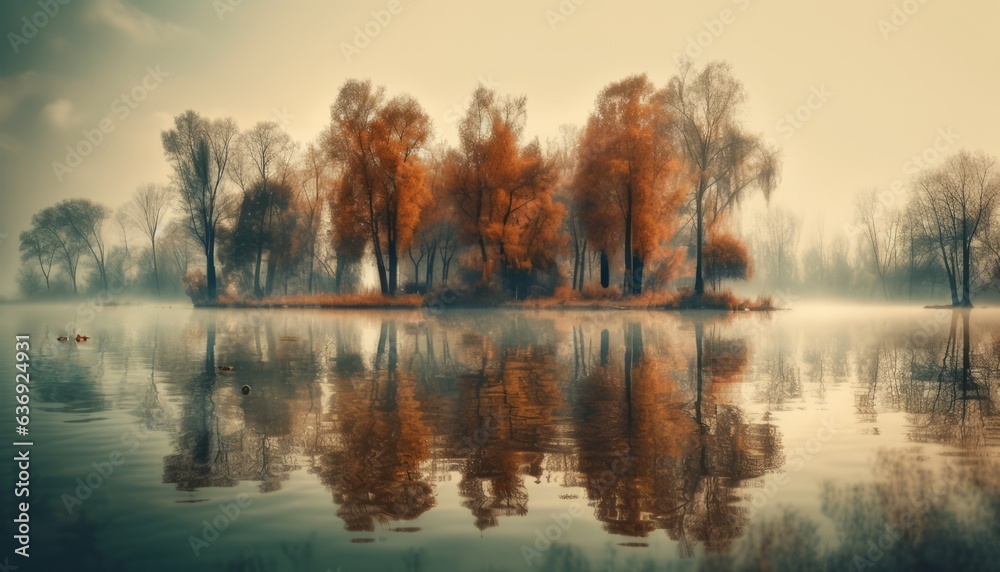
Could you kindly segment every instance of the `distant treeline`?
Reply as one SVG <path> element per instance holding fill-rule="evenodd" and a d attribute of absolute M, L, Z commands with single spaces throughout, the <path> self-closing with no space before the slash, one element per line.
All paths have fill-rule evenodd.
<path fill-rule="evenodd" d="M 467 288 L 493 300 L 548 296 L 624 297 L 683 288 L 698 296 L 732 281 L 757 277 L 760 286 L 790 293 L 806 288 L 827 293 L 898 296 L 925 295 L 940 287 L 950 288 L 953 303 L 971 303 L 971 294 L 997 279 L 1000 259 L 995 219 L 998 182 L 992 157 L 962 152 L 916 178 L 898 203 L 871 192 L 858 200 L 858 227 L 828 242 L 820 232 L 800 256 L 798 222 L 776 205 L 746 237 L 735 215 L 740 204 L 755 192 L 769 199 L 781 176 L 780 152 L 744 126 L 745 91 L 726 62 L 714 62 L 698 70 L 686 64 L 660 89 L 643 74 L 614 82 L 600 92 L 585 128 L 566 126 L 546 144 L 525 138 L 526 97 L 505 96 L 481 85 L 458 123 L 459 143 L 450 147 L 436 140 L 431 119 L 416 100 L 406 95 L 388 97 L 384 88 L 367 81 L 347 80 L 331 107 L 331 119 L 314 142 L 301 147 L 274 121 L 263 121 L 242 132 L 233 119 L 210 119 L 188 110 L 160 138 L 173 174 L 169 182 L 141 185 L 129 202 L 115 211 L 87 199 L 67 200 L 38 212 L 21 238 L 21 289 L 29 297 L 105 290 L 164 296 L 187 294 L 197 303 L 291 295 L 358 292 L 372 268 L 383 296 L 428 292 L 446 285 Z"/>

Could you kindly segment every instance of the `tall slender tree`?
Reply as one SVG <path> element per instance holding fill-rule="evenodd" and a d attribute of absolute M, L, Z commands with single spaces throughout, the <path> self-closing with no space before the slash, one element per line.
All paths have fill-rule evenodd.
<path fill-rule="evenodd" d="M 338 207 L 349 211 L 354 216 L 338 217 L 342 225 L 338 230 L 343 241 L 347 234 L 367 234 L 374 255 L 381 290 L 384 295 L 395 295 L 398 287 L 399 250 L 408 249 L 430 195 L 422 154 L 432 135 L 431 120 L 415 99 L 404 94 L 385 101 L 385 88 L 373 86 L 369 81 L 349 80 L 341 89 L 331 111 L 331 128 L 326 143 L 329 154 L 342 168 L 343 173 L 338 190 Z"/>
<path fill-rule="evenodd" d="M 107 261 L 103 225 L 110 213 L 108 207 L 87 199 L 71 199 L 58 203 L 54 208 L 58 222 L 84 251 L 90 253 L 93 262 L 104 289 L 108 290 Z"/>
<path fill-rule="evenodd" d="M 154 279 L 158 297 L 162 296 L 157 255 L 157 238 L 169 209 L 172 197 L 169 189 L 152 183 L 148 183 L 139 186 L 132 198 L 126 206 L 124 212 L 129 224 L 140 231 L 150 242 Z"/>
<path fill-rule="evenodd" d="M 42 229 L 34 226 L 30 229 L 21 232 L 19 237 L 20 241 L 19 249 L 22 262 L 37 262 L 44 278 L 47 292 L 51 292 L 50 277 L 57 252 L 57 247 Z"/>
<path fill-rule="evenodd" d="M 580 144 L 580 158 L 574 186 L 578 193 L 588 240 L 606 252 L 621 251 L 624 265 L 623 295 L 639 294 L 642 289 L 641 268 L 646 260 L 657 256 L 663 244 L 672 237 L 675 228 L 676 212 L 683 198 L 683 190 L 676 178 L 682 164 L 667 131 L 672 119 L 654 86 L 645 75 L 637 75 L 608 85 L 599 95 Z"/>
<path fill-rule="evenodd" d="M 189 232 L 197 239 L 202 246 L 206 261 L 207 298 L 211 302 L 216 301 L 218 292 L 216 268 L 216 242 L 219 226 L 232 209 L 232 197 L 226 191 L 225 182 L 229 176 L 230 162 L 234 155 L 238 130 L 235 120 L 229 119 L 208 120 L 193 111 L 189 110 L 174 118 L 174 128 L 163 132 L 161 138 L 165 154 L 173 169 L 173 181 Z"/>
<path fill-rule="evenodd" d="M 734 77 L 730 65 L 725 62 L 711 62 L 699 72 L 689 63 L 683 63 L 679 72 L 669 82 L 663 98 L 665 105 L 674 117 L 670 129 L 684 157 L 691 174 L 690 196 L 694 206 L 696 275 L 695 292 L 700 296 L 705 290 L 703 250 L 706 232 L 712 222 L 741 202 L 750 191 L 758 190 L 768 199 L 780 179 L 780 162 L 777 151 L 769 147 L 760 137 L 748 133 L 742 124 L 741 115 L 746 98 L 742 83 Z"/>

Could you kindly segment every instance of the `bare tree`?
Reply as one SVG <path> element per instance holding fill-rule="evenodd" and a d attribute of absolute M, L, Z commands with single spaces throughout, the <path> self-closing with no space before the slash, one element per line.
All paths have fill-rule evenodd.
<path fill-rule="evenodd" d="M 799 234 L 799 226 L 798 221 L 794 216 L 782 209 L 776 207 L 769 209 L 767 214 L 758 219 L 758 234 L 761 253 L 767 263 L 761 266 L 768 268 L 772 280 L 775 286 L 780 289 L 786 289 L 795 272 L 795 257 Z"/>
<path fill-rule="evenodd" d="M 52 208 L 55 212 L 56 219 L 55 223 L 65 229 L 81 250 L 90 253 L 104 289 L 108 289 L 105 246 L 103 231 L 103 224 L 109 215 L 109 209 L 105 206 L 86 199 L 70 199 L 59 203 Z"/>
<path fill-rule="evenodd" d="M 307 292 L 313 293 L 316 260 L 321 230 L 324 226 L 324 208 L 335 186 L 337 173 L 333 163 L 321 147 L 322 139 L 318 143 L 310 144 L 303 155 L 301 169 L 299 175 L 299 198 L 306 218 L 301 228 L 304 238 L 303 242 L 308 260 Z"/>
<path fill-rule="evenodd" d="M 19 249 L 22 262 L 36 261 L 44 278 L 47 291 L 51 291 L 50 282 L 50 277 L 57 251 L 57 247 L 47 236 L 45 232 L 36 226 L 26 231 L 21 232 L 19 237 L 20 241 Z"/>
<path fill-rule="evenodd" d="M 77 274 L 80 258 L 83 253 L 83 246 L 62 222 L 62 216 L 59 210 L 54 205 L 36 213 L 32 218 L 32 229 L 38 233 L 38 239 L 43 247 L 52 250 L 69 278 L 74 294 L 78 293 Z"/>
<path fill-rule="evenodd" d="M 860 193 L 855 201 L 858 220 L 861 226 L 863 240 L 871 256 L 880 281 L 885 299 L 889 300 L 888 278 L 890 273 L 897 267 L 903 220 L 899 211 L 883 205 L 879 200 L 877 189 Z"/>
<path fill-rule="evenodd" d="M 190 110 L 176 116 L 174 129 L 162 132 L 161 137 L 165 153 L 174 170 L 174 187 L 177 191 L 189 231 L 201 243 L 206 259 L 207 295 L 210 302 L 217 300 L 217 282 L 215 262 L 215 252 L 217 232 L 220 224 L 228 214 L 231 199 L 225 194 L 224 182 L 228 175 L 238 129 L 233 119 L 208 120 Z"/>
<path fill-rule="evenodd" d="M 767 199 L 776 187 L 780 176 L 780 162 L 777 151 L 768 147 L 760 137 L 749 134 L 741 124 L 740 115 L 746 97 L 742 83 L 735 78 L 728 63 L 712 62 L 700 71 L 695 71 L 689 62 L 682 65 L 680 72 L 671 79 L 665 91 L 665 103 L 673 118 L 670 128 L 692 174 L 691 200 L 694 204 L 696 264 L 695 292 L 700 295 L 705 292 L 703 252 L 706 230 L 714 220 L 741 202 L 751 190 L 760 190 Z"/>
<path fill-rule="evenodd" d="M 974 153 L 963 150 L 948 159 L 939 168 L 922 173 L 913 183 L 916 204 L 923 220 L 922 226 L 929 235 L 936 238 L 951 287 L 953 305 L 972 307 L 971 293 L 975 269 L 974 257 L 981 238 L 989 233 L 991 222 L 1000 200 L 1000 176 L 996 169 L 996 159 L 981 152 Z M 959 294 L 959 277 L 961 290 Z"/>
<path fill-rule="evenodd" d="M 125 206 L 124 212 L 130 225 L 142 232 L 150 240 L 154 279 L 158 296 L 162 296 L 159 275 L 156 244 L 157 240 L 157 234 L 169 209 L 172 198 L 168 189 L 151 183 L 147 183 L 139 186 L 132 198 Z"/>

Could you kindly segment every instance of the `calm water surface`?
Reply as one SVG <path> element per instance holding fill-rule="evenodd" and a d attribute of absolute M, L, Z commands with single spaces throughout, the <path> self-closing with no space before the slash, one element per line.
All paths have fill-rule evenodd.
<path fill-rule="evenodd" d="M 80 328 L 93 339 L 81 344 L 54 340 L 77 315 L 74 306 L 6 306 L 4 323 L 10 350 L 0 354 L 5 371 L 13 371 L 13 334 L 32 334 L 31 560 L 21 570 L 283 570 L 324 571 L 820 569 L 995 569 L 1000 557 L 1000 422 L 995 401 L 1000 383 L 1000 311 L 955 312 L 909 309 L 835 308 L 760 314 L 517 311 L 377 312 L 199 310 L 152 305 L 106 308 Z M 12 495 L 5 485 L 5 538 L 11 541 Z M 0 429 L 13 436 L 12 415 L 4 414 Z M 14 478 L 10 461 L 0 467 L 6 484 Z M 13 406 L 11 378 L 1 402 Z"/>

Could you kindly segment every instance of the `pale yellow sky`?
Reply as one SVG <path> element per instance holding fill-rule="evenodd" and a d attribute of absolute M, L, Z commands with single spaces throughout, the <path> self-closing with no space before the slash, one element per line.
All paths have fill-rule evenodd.
<path fill-rule="evenodd" d="M 235 0 L 170 1 L 77 0 L 42 18 L 37 3 L 0 7 L 6 44 L 0 48 L 0 180 L 2 191 L 0 261 L 8 270 L 0 281 L 0 295 L 13 296 L 17 262 L 17 236 L 37 210 L 68 197 L 90 197 L 117 208 L 142 182 L 165 182 L 168 175 L 158 133 L 188 107 L 209 116 L 231 115 L 245 128 L 260 120 L 279 120 L 300 143 L 312 140 L 329 121 L 329 107 L 345 78 L 365 77 L 386 85 L 390 93 L 408 92 L 418 98 L 434 120 L 438 136 L 455 141 L 454 120 L 478 81 L 490 82 L 501 91 L 528 95 L 530 136 L 554 137 L 562 123 L 584 124 L 597 93 L 606 83 L 643 71 L 661 86 L 676 71 L 675 55 L 689 49 L 697 65 L 716 59 L 728 59 L 749 93 L 748 124 L 784 148 L 784 179 L 774 199 L 805 218 L 806 241 L 822 219 L 830 234 L 851 224 L 854 192 L 908 180 L 910 158 L 936 145 L 950 153 L 964 147 L 1000 154 L 1000 116 L 992 111 L 1000 89 L 1000 45 L 995 31 L 1000 5 L 989 0 L 850 0 L 835 2 L 784 0 L 613 2 L 605 0 L 514 0 L 501 3 L 416 0 L 342 2 Z M 66 162 L 66 145 L 75 146 L 106 117 L 109 131 L 77 168 L 56 175 L 52 162 Z M 121 95 L 133 91 L 146 97 L 125 114 Z M 356 28 L 367 28 L 375 37 L 358 38 Z M 41 23 L 34 34 L 23 18 Z"/>

